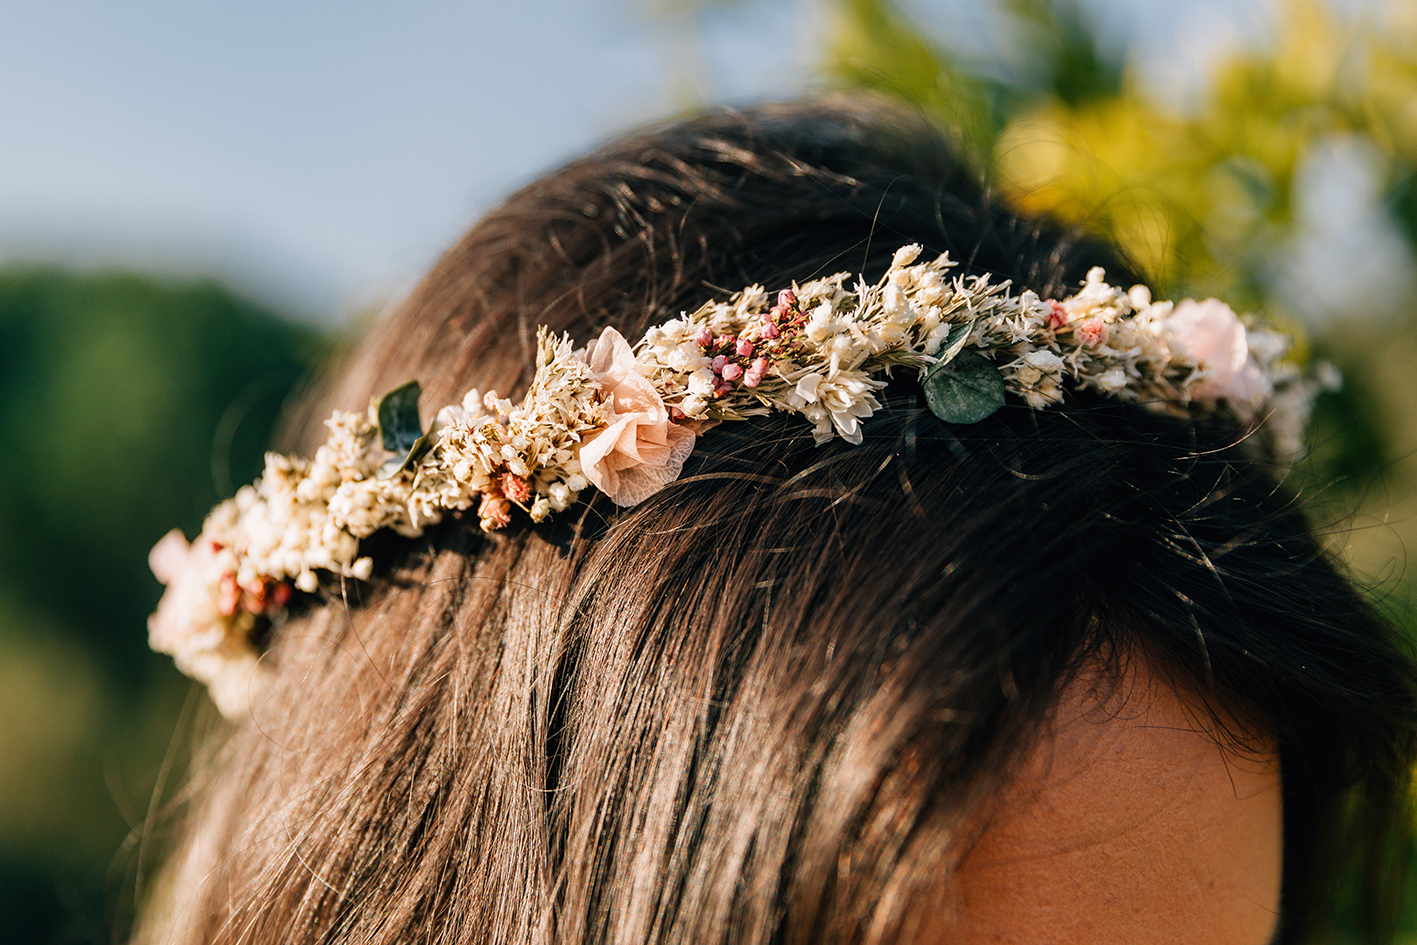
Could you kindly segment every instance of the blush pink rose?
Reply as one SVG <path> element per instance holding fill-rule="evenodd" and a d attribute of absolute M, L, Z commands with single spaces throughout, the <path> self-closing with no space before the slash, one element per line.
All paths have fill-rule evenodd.
<path fill-rule="evenodd" d="M 200 647 L 216 645 L 222 634 L 212 629 L 220 620 L 215 594 L 211 588 L 216 556 L 208 543 L 200 539 L 190 546 L 180 529 L 172 529 L 150 550 L 148 562 L 153 573 L 167 588 L 156 611 L 148 619 L 150 644 L 154 650 L 171 654 L 196 646 Z"/>
<path fill-rule="evenodd" d="M 1095 319 L 1082 323 L 1076 330 L 1076 334 L 1085 344 L 1095 347 L 1103 343 L 1107 339 L 1110 329 L 1106 323 L 1099 319 Z"/>
<path fill-rule="evenodd" d="M 1177 304 L 1166 322 L 1173 341 L 1187 354 L 1202 362 L 1207 370 L 1207 376 L 1193 389 L 1193 396 L 1203 400 L 1228 399 L 1234 406 L 1256 410 L 1271 393 L 1270 381 L 1250 353 L 1245 326 L 1228 305 L 1213 298 L 1200 302 L 1185 300 Z"/>
<path fill-rule="evenodd" d="M 696 439 L 694 432 L 671 421 L 669 411 L 651 382 L 639 371 L 631 347 L 615 328 L 606 328 L 598 340 L 589 345 L 585 357 L 601 386 L 611 415 L 607 427 L 587 436 L 580 448 L 581 471 L 588 481 L 622 507 L 634 506 L 677 479 Z"/>

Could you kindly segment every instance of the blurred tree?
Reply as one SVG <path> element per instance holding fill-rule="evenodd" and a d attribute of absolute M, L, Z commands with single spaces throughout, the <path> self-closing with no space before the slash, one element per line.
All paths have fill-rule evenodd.
<path fill-rule="evenodd" d="M 875 90 L 913 102 L 940 119 L 941 126 L 951 131 L 963 153 L 978 164 L 985 161 L 1001 129 L 999 100 L 1006 87 L 967 68 L 935 44 L 886 0 L 835 0 L 833 29 L 824 70 L 829 79 L 845 87 Z"/>
<path fill-rule="evenodd" d="M 1104 231 L 1135 252 L 1171 289 L 1223 292 L 1279 308 L 1277 259 L 1297 223 L 1299 173 L 1306 158 L 1336 136 L 1362 138 L 1382 164 L 1384 204 L 1399 214 L 1409 235 L 1417 232 L 1417 219 L 1412 218 L 1413 168 L 1417 163 L 1417 117 L 1410 105 L 1417 81 L 1417 24 L 1396 20 L 1380 31 L 1363 23 L 1346 25 L 1316 0 L 1286 0 L 1273 47 L 1229 56 L 1213 71 L 1208 92 L 1192 113 L 1176 113 L 1157 103 L 1133 77 L 1125 75 L 1113 94 L 1076 100 L 1054 89 L 1011 117 L 996 146 L 998 178 L 1021 205 Z"/>
<path fill-rule="evenodd" d="M 323 338 L 233 295 L 215 283 L 171 284 L 126 274 L 79 275 L 48 269 L 0 271 L 0 528 L 0 917 L 1 939 L 14 942 L 111 941 L 111 911 L 132 903 L 136 850 L 115 857 L 130 829 L 141 824 L 188 683 L 146 647 L 144 623 L 161 590 L 146 568 L 146 549 L 173 524 L 193 534 L 214 501 L 255 476 L 282 403 L 326 345 Z"/>
<path fill-rule="evenodd" d="M 834 84 L 884 92 L 917 104 L 955 133 L 964 152 L 983 171 L 992 165 L 1000 137 L 1012 118 L 1031 109 L 1037 102 L 1056 99 L 1076 107 L 1115 96 L 1123 82 L 1122 61 L 1102 48 L 1083 10 L 1071 0 L 999 0 L 999 10 L 1010 16 L 1016 43 L 1029 49 L 1025 68 L 1004 61 L 968 62 L 933 40 L 888 0 L 828 0 L 832 23 L 822 73 Z"/>

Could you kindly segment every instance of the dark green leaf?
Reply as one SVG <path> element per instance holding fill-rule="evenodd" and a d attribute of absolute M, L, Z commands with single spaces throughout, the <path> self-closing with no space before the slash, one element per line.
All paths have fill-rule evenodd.
<path fill-rule="evenodd" d="M 994 364 L 979 354 L 971 351 L 959 354 L 953 360 L 939 363 L 926 374 L 923 384 L 928 406 L 935 415 L 946 422 L 958 424 L 973 424 L 986 418 L 1003 406 L 1005 390 L 1002 377 Z"/>
<path fill-rule="evenodd" d="M 383 447 L 390 452 L 403 454 L 410 450 L 423 435 L 418 413 L 418 402 L 421 392 L 420 384 L 415 379 L 389 392 L 378 402 L 377 413 Z"/>
<path fill-rule="evenodd" d="M 431 448 L 433 440 L 432 434 L 424 434 L 420 423 L 417 404 L 421 393 L 421 387 L 417 381 L 410 381 L 385 395 L 378 403 L 377 413 L 382 443 L 385 449 L 398 455 L 381 465 L 378 474 L 379 479 L 389 478 L 417 463 Z"/>
<path fill-rule="evenodd" d="M 402 454 L 387 461 L 380 466 L 376 478 L 381 480 L 391 478 L 403 470 L 412 468 L 431 449 L 434 439 L 434 434 L 430 432 L 415 440 L 406 454 Z"/>

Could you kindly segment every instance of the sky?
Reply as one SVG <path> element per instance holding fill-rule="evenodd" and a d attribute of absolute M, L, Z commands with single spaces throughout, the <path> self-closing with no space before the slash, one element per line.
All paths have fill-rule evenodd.
<path fill-rule="evenodd" d="M 696 100 L 742 104 L 800 93 L 812 86 L 814 65 L 829 23 L 816 0 L 740 0 L 688 15 L 683 0 L 402 0 L 42 0 L 0 0 L 0 260 L 122 266 L 186 275 L 213 274 L 301 318 L 336 320 L 402 292 L 470 222 L 511 190 L 620 130 L 671 114 Z M 1194 95 L 1208 58 L 1231 44 L 1262 42 L 1273 17 L 1273 2 L 1086 0 L 1111 44 L 1131 44 L 1143 78 L 1179 103 Z M 983 0 L 900 0 L 912 17 L 966 56 L 1022 56 Z"/>

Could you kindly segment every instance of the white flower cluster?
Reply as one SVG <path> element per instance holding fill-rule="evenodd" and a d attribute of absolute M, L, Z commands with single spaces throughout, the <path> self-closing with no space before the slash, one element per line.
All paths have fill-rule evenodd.
<path fill-rule="evenodd" d="M 1145 286 L 1125 291 L 1107 284 L 1102 269 L 1093 269 L 1080 292 L 1062 301 L 1043 300 L 1030 290 L 1014 295 L 988 277 L 954 277 L 948 256 L 919 263 L 920 246 L 906 246 L 878 284 L 849 287 L 846 273 L 796 286 L 771 300 L 757 285 L 650 330 L 635 349 L 611 328 L 583 350 L 542 330 L 534 378 L 521 404 L 472 390 L 459 405 L 445 407 L 407 455 L 389 459 L 377 404 L 366 415 L 337 412 L 328 422 L 330 437 L 311 461 L 269 453 L 262 478 L 213 510 L 195 543 L 174 530 L 154 548 L 150 564 L 168 589 L 149 624 L 151 644 L 209 687 L 224 714 L 240 714 L 262 673 L 252 638 L 261 621 L 280 616 L 294 592 L 315 593 L 322 573 L 368 580 L 373 562 L 359 554 L 361 540 L 385 528 L 413 538 L 448 514 L 475 509 L 482 528 L 490 531 L 509 525 L 515 505 L 536 522 L 568 507 L 591 485 L 621 505 L 635 505 L 677 478 L 698 434 L 712 424 L 782 410 L 808 419 L 817 440 L 862 440 L 862 423 L 881 407 L 875 395 L 895 368 L 916 371 L 942 418 L 986 416 L 998 403 L 954 391 L 954 378 L 970 372 L 975 386 L 1011 392 L 1035 409 L 1058 403 L 1067 389 L 1091 389 L 1120 400 L 1177 409 L 1195 401 L 1225 407 L 1243 424 L 1253 424 L 1265 408 L 1275 447 L 1294 450 L 1317 385 L 1281 361 L 1285 339 L 1245 325 L 1223 302 L 1153 302 Z"/>
<path fill-rule="evenodd" d="M 1196 386 L 1212 376 L 1168 326 L 1171 303 L 1152 303 L 1144 286 L 1129 293 L 1105 284 L 1103 270 L 1094 268 L 1081 292 L 1062 302 L 1042 301 L 1030 290 L 1014 296 L 987 277 L 951 277 L 948 256 L 918 264 L 919 246 L 899 249 L 886 276 L 876 285 L 846 289 L 845 274 L 811 282 L 779 295 L 777 304 L 768 310 L 759 286 L 649 331 L 640 354 L 668 401 L 692 419 L 735 419 L 773 409 L 799 413 L 813 421 L 819 442 L 837 435 L 859 443 L 861 422 L 881 406 L 873 395 L 894 367 L 928 371 L 953 333 L 965 329 L 964 347 L 995 362 L 1007 389 L 1038 409 L 1061 401 L 1066 386 L 1091 387 L 1128 401 L 1190 402 Z"/>

